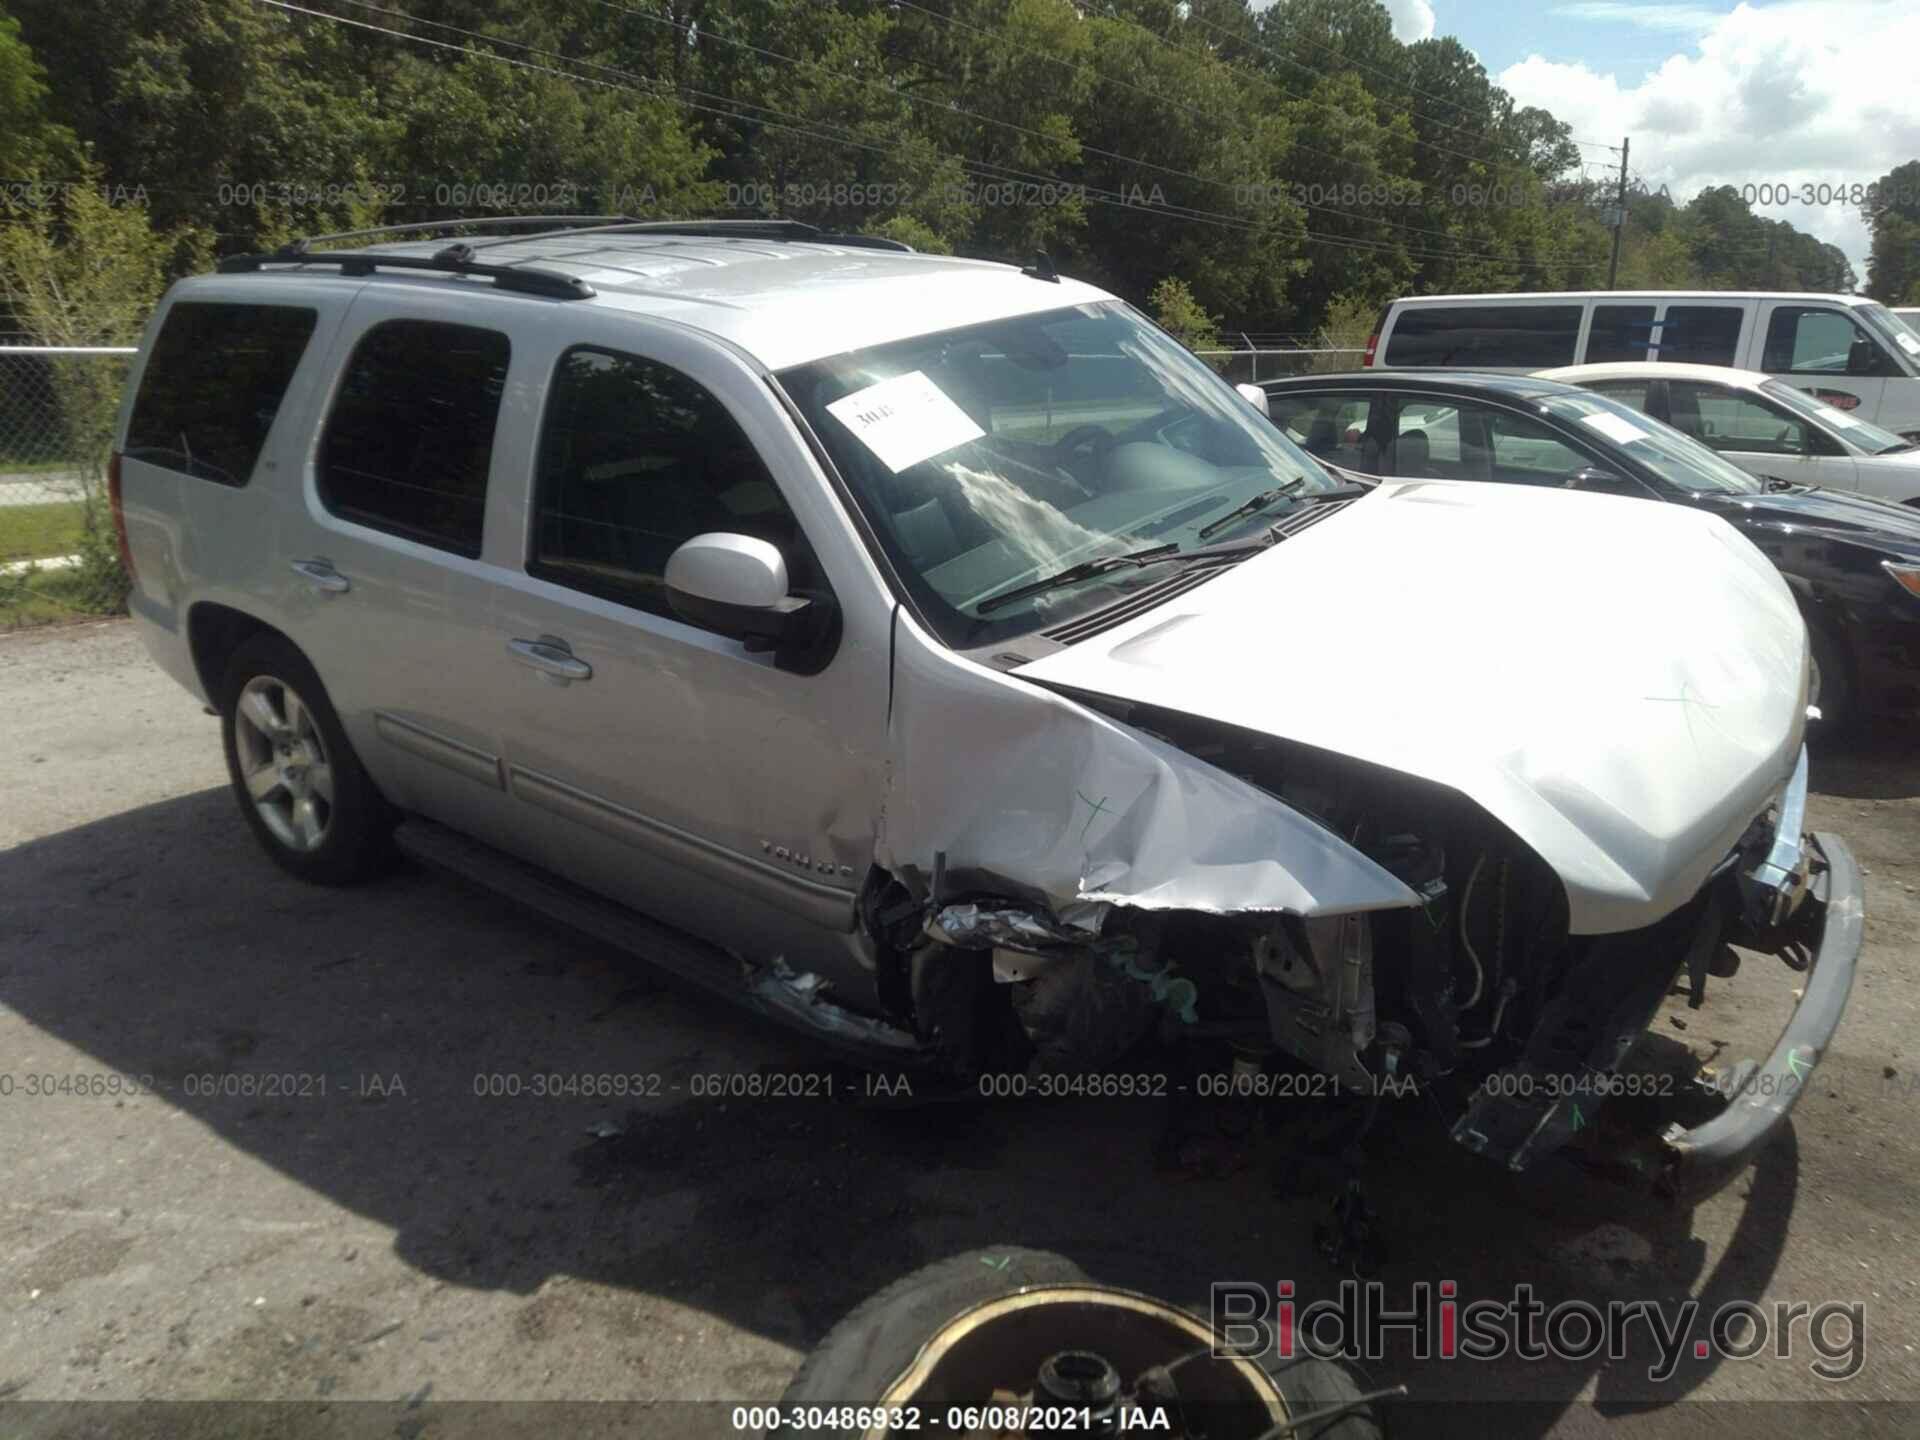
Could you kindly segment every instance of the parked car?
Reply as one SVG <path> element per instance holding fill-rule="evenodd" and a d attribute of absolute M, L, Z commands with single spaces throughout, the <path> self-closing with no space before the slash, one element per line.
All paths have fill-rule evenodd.
<path fill-rule="evenodd" d="M 1837 837 L 1803 833 L 1809 648 L 1793 595 L 1764 557 L 1712 513 L 1572 493 L 1337 482 L 1176 341 L 1113 296 L 1057 276 L 769 223 L 642 224 L 420 241 L 406 230 L 240 258 L 170 289 L 145 334 L 119 421 L 112 485 L 140 631 L 158 663 L 217 710 L 238 806 L 270 857 L 299 877 L 345 882 L 381 865 L 387 839 L 860 1058 L 1006 1094 L 1010 1076 L 1109 1073 L 1150 1036 L 1230 1039 L 1334 1092 L 1377 1096 L 1384 1078 L 1426 1087 L 1464 1145 L 1520 1169 L 1570 1138 L 1684 965 L 1728 938 L 1782 955 L 1803 998 L 1750 1094 L 1703 1125 L 1657 1142 L 1674 1184 L 1718 1178 L 1768 1138 L 1839 1021 L 1860 941 L 1860 873 Z"/>
<path fill-rule="evenodd" d="M 1603 491 L 1719 516 L 1734 525 L 1780 568 L 1808 624 L 1814 661 L 1813 698 L 1834 728 L 1865 712 L 1908 711 L 1920 705 L 1920 512 L 1869 496 L 1760 480 L 1675 429 L 1608 396 L 1550 379 L 1452 371 L 1375 372 L 1300 377 L 1264 383 L 1271 414 L 1310 452 L 1353 473 L 1386 477 L 1460 480 Z"/>
<path fill-rule="evenodd" d="M 1542 377 L 1582 386 L 1669 424 L 1757 477 L 1863 493 L 1904 504 L 1920 503 L 1920 445 L 1757 372 L 1717 367 L 1632 363 L 1578 366 L 1535 372 Z"/>
<path fill-rule="evenodd" d="M 1395 300 L 1385 309 L 1368 344 L 1364 364 L 1370 368 L 1449 368 L 1526 373 L 1567 365 L 1643 361 L 1737 367 L 1759 371 L 1910 439 L 1920 440 L 1920 336 L 1879 303 L 1856 295 L 1749 292 L 1640 292 L 1600 291 L 1412 297 Z"/>

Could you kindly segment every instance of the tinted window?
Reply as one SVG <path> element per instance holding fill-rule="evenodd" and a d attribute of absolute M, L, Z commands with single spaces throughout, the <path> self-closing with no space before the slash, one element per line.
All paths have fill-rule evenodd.
<path fill-rule="evenodd" d="M 247 483 L 286 390 L 317 322 L 314 309 L 279 306 L 184 302 L 172 306 L 153 345 L 131 417 L 125 453 L 133 458 L 236 487 Z"/>
<path fill-rule="evenodd" d="M 480 554 L 487 480 L 499 406 L 509 360 L 510 342 L 499 332 L 437 322 L 405 320 L 381 323 L 360 340 L 345 374 L 322 440 L 318 472 L 321 499 L 331 512 L 367 526 L 469 556 Z"/>
<path fill-rule="evenodd" d="M 1593 312 L 1586 352 L 1586 363 L 1600 363 L 1645 360 L 1650 346 L 1655 307 L 1651 305 L 1597 305 Z"/>
<path fill-rule="evenodd" d="M 1808 427 L 1804 421 L 1736 391 L 1708 384 L 1675 381 L 1669 384 L 1669 424 L 1716 450 L 1777 455 L 1802 455 L 1808 453 Z"/>
<path fill-rule="evenodd" d="M 1779 306 L 1771 313 L 1761 367 L 1769 373 L 1867 376 L 1898 372 L 1882 354 L 1875 340 L 1846 314 L 1834 309 L 1821 307 Z"/>
<path fill-rule="evenodd" d="M 1572 364 L 1583 308 L 1579 305 L 1521 305 L 1493 306 L 1418 306 L 1400 311 L 1388 341 L 1385 363 L 1392 366 L 1506 367 L 1534 369 Z"/>
<path fill-rule="evenodd" d="M 669 366 L 626 354 L 580 347 L 562 356 L 553 382 L 539 456 L 532 574 L 660 614 L 671 615 L 663 578 L 668 559 L 682 542 L 705 532 L 743 533 L 768 540 L 782 550 L 792 586 L 804 588 L 816 579 L 796 523 L 758 453 L 731 415 L 706 388 Z"/>
<path fill-rule="evenodd" d="M 1733 307 L 1668 305 L 1662 326 L 1657 359 L 1664 362 L 1728 366 L 1733 364 L 1737 351 L 1744 311 Z"/>

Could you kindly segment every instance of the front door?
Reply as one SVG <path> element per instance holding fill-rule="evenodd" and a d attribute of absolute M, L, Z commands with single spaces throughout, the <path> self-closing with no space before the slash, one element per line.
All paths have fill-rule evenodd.
<path fill-rule="evenodd" d="M 1762 303 L 1759 319 L 1760 357 L 1753 367 L 1816 396 L 1829 404 L 1867 420 L 1878 421 L 1883 408 L 1889 375 L 1902 373 L 1877 339 L 1842 307 L 1814 302 L 1780 301 Z"/>
<path fill-rule="evenodd" d="M 1667 382 L 1669 423 L 1756 476 L 1839 489 L 1858 488 L 1857 464 L 1836 441 L 1802 417 L 1756 394 L 1706 382 L 1675 380 Z"/>
<path fill-rule="evenodd" d="M 854 897 L 868 874 L 885 775 L 890 610 L 849 558 L 824 481 L 766 381 L 735 355 L 695 336 L 617 316 L 580 313 L 539 362 L 544 398 L 526 448 L 516 456 L 518 524 L 504 525 L 486 680 L 519 819 L 519 849 L 567 877 L 763 962 L 780 955 L 800 969 L 845 967 L 854 949 Z M 742 533 L 771 541 L 785 557 L 792 592 L 830 598 L 842 615 L 837 649 L 811 658 L 805 674 L 676 615 L 663 583 L 667 560 L 683 541 L 707 532 Z"/>

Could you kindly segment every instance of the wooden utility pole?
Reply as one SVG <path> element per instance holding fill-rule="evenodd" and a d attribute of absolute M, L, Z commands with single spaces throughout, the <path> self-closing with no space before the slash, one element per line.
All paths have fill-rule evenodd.
<path fill-rule="evenodd" d="M 1614 232 L 1608 286 L 1609 291 L 1616 288 L 1618 267 L 1627 208 L 1628 159 L 1630 146 L 1630 137 L 1623 137 L 1617 204 L 1614 219 Z"/>

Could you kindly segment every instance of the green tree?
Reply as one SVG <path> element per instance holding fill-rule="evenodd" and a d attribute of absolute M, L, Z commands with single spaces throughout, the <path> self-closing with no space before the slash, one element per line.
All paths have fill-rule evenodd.
<path fill-rule="evenodd" d="M 1220 317 L 1207 312 L 1183 280 L 1170 276 L 1160 281 L 1153 289 L 1150 298 L 1151 311 L 1156 322 L 1190 349 L 1198 351 L 1217 349 L 1220 343 L 1218 326 Z"/>
<path fill-rule="evenodd" d="M 19 21 L 0 12 L 0 179 L 15 182 L 65 178 L 64 172 L 78 160 L 72 132 L 49 118 L 45 72 L 21 35 Z"/>

